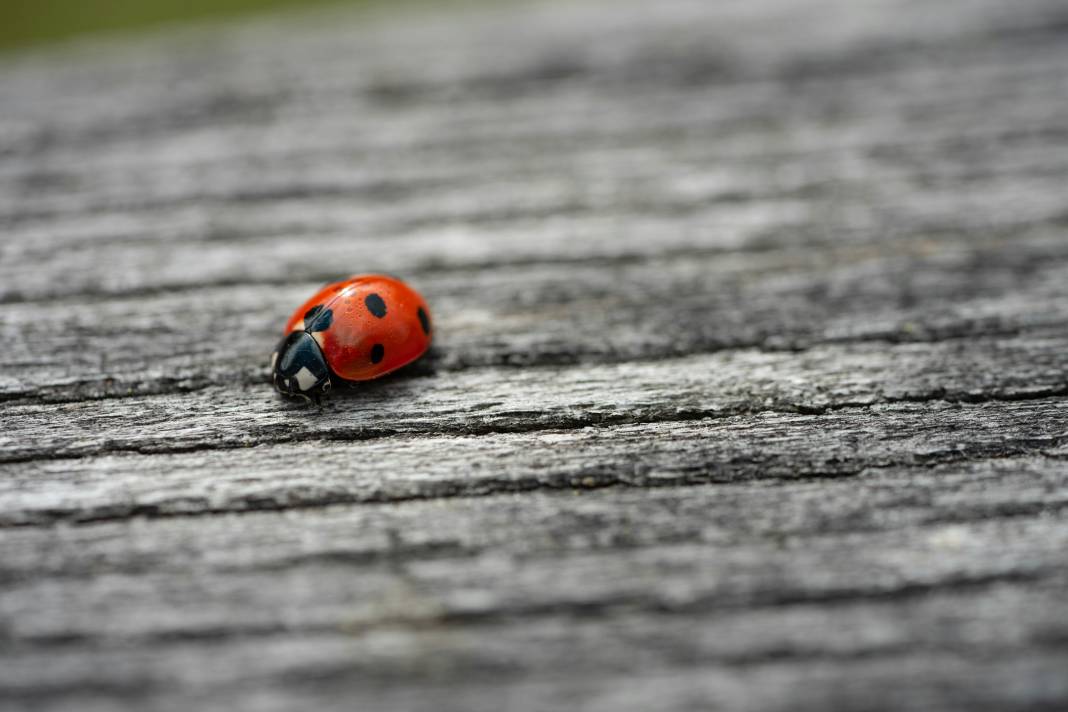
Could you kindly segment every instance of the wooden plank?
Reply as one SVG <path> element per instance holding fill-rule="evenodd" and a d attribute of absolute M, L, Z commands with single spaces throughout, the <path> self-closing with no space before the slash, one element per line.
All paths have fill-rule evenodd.
<path fill-rule="evenodd" d="M 1068 244 L 1053 235 L 991 240 L 907 241 L 873 251 L 826 248 L 702 256 L 691 254 L 606 268 L 602 265 L 536 266 L 418 275 L 415 281 L 435 307 L 438 347 L 437 371 L 492 365 L 542 365 L 646 359 L 744 347 L 781 350 L 845 341 L 923 341 L 1063 328 L 1068 321 L 1063 295 L 1068 279 Z M 175 392 L 218 382 L 255 380 L 289 310 L 318 287 L 312 282 L 289 287 L 238 286 L 101 299 L 70 299 L 7 305 L 0 333 L 8 347 L 0 356 L 2 397 L 67 400 L 107 394 Z"/>
<path fill-rule="evenodd" d="M 1059 710 L 1068 705 L 1068 466 L 1068 215 L 1062 182 L 1068 165 L 1067 16 L 1060 0 L 945 0 L 660 2 L 582 0 L 365 17 L 335 12 L 6 56 L 0 63 L 0 630 L 0 708 L 40 710 L 555 710 Z M 400 273 L 428 295 L 437 325 L 435 352 L 405 373 L 334 398 L 320 410 L 287 406 L 269 391 L 263 364 L 287 312 L 326 279 L 372 269 Z"/>
<path fill-rule="evenodd" d="M 428 437 L 401 435 L 362 439 L 363 433 L 327 432 L 296 433 L 292 444 L 215 451 L 197 441 L 169 447 L 172 454 L 114 454 L 113 450 L 75 460 L 32 460 L 3 466 L 1 525 L 10 525 L 150 516 L 187 515 L 324 506 L 344 502 L 381 502 L 566 488 L 678 486 L 692 483 L 850 476 L 899 464 L 958 462 L 978 458 L 1057 451 L 1065 445 L 1066 415 L 1063 401 L 973 404 L 906 404 L 838 409 L 818 415 L 701 416 L 686 413 L 646 415 L 646 421 L 628 425 L 556 424 L 524 433 L 453 434 Z"/>
<path fill-rule="evenodd" d="M 934 694 L 940 681 L 985 673 L 989 650 L 1001 666 L 1014 657 L 1016 679 L 1044 685 L 1045 694 L 1061 694 L 1064 679 L 1052 666 L 1063 659 L 1035 654 L 1068 636 L 1059 608 L 1068 533 L 1062 509 L 1043 508 L 1043 495 L 1065 498 L 1065 470 L 1057 460 L 1032 458 L 936 468 L 893 468 L 855 480 L 654 490 L 603 490 L 581 494 L 533 494 L 326 510 L 318 513 L 266 513 L 202 520 L 136 521 L 57 529 L 23 529 L 7 535 L 8 549 L 0 607 L 9 616 L 15 666 L 2 666 L 5 681 L 30 695 L 61 702 L 94 680 L 99 689 L 136 700 L 177 677 L 188 689 L 219 688 L 223 696 L 262 674 L 272 696 L 311 669 L 376 703 L 389 696 L 394 678 L 416 688 L 459 677 L 478 687 L 483 673 L 492 673 L 495 687 L 575 676 L 591 680 L 585 694 L 610 695 L 620 682 L 613 672 L 636 664 L 693 682 L 688 671 L 708 665 L 761 677 L 780 665 L 787 679 L 835 670 L 884 689 L 908 652 L 921 648 L 934 667 L 917 679 L 917 694 Z M 963 698 L 980 704 L 1005 703 L 1012 695 L 981 686 Z M 818 683 L 814 694 L 843 705 L 853 694 Z M 1028 492 L 1044 517 L 1010 510 Z M 57 672 L 32 666 L 47 654 L 66 684 L 52 688 Z M 89 643 L 104 657 L 88 660 L 76 652 Z M 209 644 L 215 652 L 207 659 L 197 652 Z M 236 667 L 218 667 L 219 654 Z M 166 651 L 160 658 L 135 651 Z"/>
<path fill-rule="evenodd" d="M 1002 44 L 934 43 L 919 56 L 889 28 L 858 21 L 849 40 L 819 48 L 780 42 L 764 57 L 708 19 L 698 25 L 713 38 L 682 54 L 654 41 L 686 29 L 674 11 L 639 29 L 625 21 L 618 32 L 643 46 L 614 60 L 574 45 L 556 65 L 538 42 L 508 43 L 511 68 L 497 77 L 481 55 L 501 40 L 456 55 L 448 71 L 429 72 L 432 62 L 400 62 L 369 37 L 339 38 L 362 71 L 347 72 L 330 42 L 302 61 L 339 70 L 331 82 L 271 93 L 279 78 L 256 67 L 190 82 L 182 91 L 160 91 L 156 78 L 126 72 L 127 54 L 97 64 L 97 74 L 118 73 L 135 101 L 126 104 L 96 95 L 96 84 L 52 67 L 46 84 L 12 81 L 18 94 L 4 134 L 12 137 L 2 213 L 13 234 L 11 258 L 33 259 L 39 268 L 28 273 L 8 258 L 1 274 L 5 300 L 251 281 L 314 280 L 334 276 L 295 234 L 306 235 L 355 271 L 371 257 L 376 267 L 400 271 L 491 262 L 655 254 L 663 249 L 785 243 L 778 236 L 836 242 L 884 240 L 887 233 L 985 232 L 1064 222 L 1058 167 L 1065 159 L 1058 36 L 1035 32 L 1049 8 L 1034 2 L 1027 28 L 1014 27 L 989 7 L 967 6 L 975 34 L 996 33 Z M 448 22 L 422 51 L 455 53 L 456 27 Z M 780 12 L 751 20 L 757 33 L 787 27 Z M 591 130 L 583 86 L 596 93 L 601 122 Z M 864 11 L 887 22 L 891 2 Z M 882 62 L 859 62 L 873 44 L 881 51 Z M 47 139 L 25 140 L 44 117 Z M 554 102 L 554 122 L 544 122 L 541 102 Z M 410 45 L 403 27 L 382 34 Z M 931 52 L 953 71 L 932 71 Z M 126 139 L 147 133 L 150 150 Z M 953 18 L 953 2 L 933 14 Z M 271 122 L 274 112 L 294 119 Z M 58 111 L 74 101 L 79 111 Z M 317 103 L 333 110 L 308 112 Z"/>
<path fill-rule="evenodd" d="M 458 372 L 449 377 L 398 378 L 362 386 L 338 395 L 321 409 L 290 404 L 274 397 L 265 382 L 213 386 L 185 394 L 74 402 L 57 407 L 48 404 L 11 407 L 12 421 L 0 438 L 0 462 L 24 462 L 116 452 L 175 452 L 243 447 L 305 439 L 364 440 L 396 435 L 516 432 L 617 423 L 695 420 L 749 412 L 824 412 L 846 407 L 919 400 L 977 401 L 1063 396 L 1065 388 L 1064 338 L 1045 338 L 885 346 L 830 346 L 805 351 L 801 355 L 742 351 L 657 361 L 550 369 L 476 369 Z"/>

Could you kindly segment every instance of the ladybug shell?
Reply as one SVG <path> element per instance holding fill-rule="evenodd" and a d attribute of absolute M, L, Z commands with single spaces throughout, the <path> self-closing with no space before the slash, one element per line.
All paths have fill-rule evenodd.
<path fill-rule="evenodd" d="M 361 275 L 327 285 L 300 307 L 289 319 L 285 328 L 287 334 L 296 330 L 307 330 L 318 343 L 329 366 L 336 375 L 346 380 L 359 381 L 374 379 L 409 364 L 427 351 L 431 340 L 431 325 L 428 307 L 421 295 L 400 280 L 385 275 Z"/>

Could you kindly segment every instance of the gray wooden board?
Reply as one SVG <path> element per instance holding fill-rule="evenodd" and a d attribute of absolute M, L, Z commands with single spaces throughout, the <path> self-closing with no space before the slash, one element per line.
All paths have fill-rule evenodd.
<path fill-rule="evenodd" d="M 677 710 L 1066 709 L 1068 699 L 1068 12 L 1059 0 L 696 1 L 560 1 L 362 14 L 342 9 L 25 52 L 0 59 L 0 671 L 0 708 L 102 710 Z M 289 311 L 326 280 L 375 269 L 404 275 L 428 297 L 437 326 L 434 352 L 399 375 L 337 395 L 319 411 L 279 402 L 265 383 L 265 360 Z"/>

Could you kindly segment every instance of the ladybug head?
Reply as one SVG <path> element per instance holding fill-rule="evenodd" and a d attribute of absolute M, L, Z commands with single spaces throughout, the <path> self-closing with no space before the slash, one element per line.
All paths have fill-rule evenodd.
<path fill-rule="evenodd" d="M 327 393 L 332 388 L 330 372 L 319 345 L 311 335 L 304 331 L 294 331 L 283 338 L 272 357 L 272 376 L 275 387 L 281 394 L 290 397 L 298 397 L 318 403 L 322 395 Z"/>

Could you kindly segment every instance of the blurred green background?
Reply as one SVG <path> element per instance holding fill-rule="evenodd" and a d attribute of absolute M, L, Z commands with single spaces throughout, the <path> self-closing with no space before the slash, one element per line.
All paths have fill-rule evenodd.
<path fill-rule="evenodd" d="M 96 32 L 136 30 L 178 21 L 226 18 L 268 10 L 335 4 L 367 4 L 375 0 L 0 0 L 0 50 L 65 39 Z"/>

